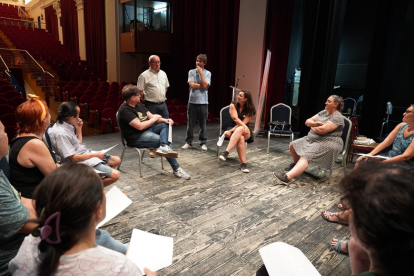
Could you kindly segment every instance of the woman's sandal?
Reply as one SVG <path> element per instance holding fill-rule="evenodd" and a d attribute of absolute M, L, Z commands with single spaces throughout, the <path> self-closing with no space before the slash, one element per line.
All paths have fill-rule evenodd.
<path fill-rule="evenodd" d="M 348 225 L 349 223 L 349 222 L 345 220 L 340 218 L 339 213 L 340 212 L 332 212 L 328 211 L 322 211 L 321 215 L 323 219 L 329 222 L 343 224 Z M 334 221 L 330 220 L 331 217 L 335 217 L 339 220 L 338 221 Z M 324 212 L 325 212 L 325 216 L 324 213 Z"/>
<path fill-rule="evenodd" d="M 348 255 L 349 253 L 348 246 L 349 240 L 345 241 L 345 240 L 338 239 L 336 244 L 333 246 L 332 246 L 335 251 L 339 253 Z M 347 253 L 343 250 L 342 250 L 341 246 L 342 242 L 346 242 L 345 245 Z"/>

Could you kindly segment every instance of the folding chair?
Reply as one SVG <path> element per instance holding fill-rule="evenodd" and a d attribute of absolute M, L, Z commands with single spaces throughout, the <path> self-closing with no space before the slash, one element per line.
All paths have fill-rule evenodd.
<path fill-rule="evenodd" d="M 138 153 L 139 157 L 139 161 L 140 177 L 142 177 L 142 162 L 145 151 L 149 148 L 140 148 L 132 147 L 128 146 L 126 141 L 124 138 L 121 127 L 119 127 L 119 129 L 121 136 L 121 140 L 122 144 L 124 147 L 121 157 L 121 162 L 118 167 L 118 170 L 120 170 L 120 166 L 121 166 L 124 155 L 127 148 L 129 148 L 136 149 Z M 119 116 L 118 115 L 118 111 L 116 114 L 116 119 L 118 123 L 118 126 L 120 126 Z M 163 157 L 161 155 L 161 161 L 162 169 L 164 169 L 163 161 Z M 141 152 L 142 150 L 142 154 Z"/>
<path fill-rule="evenodd" d="M 273 106 L 270 111 L 270 122 L 276 121 L 281 122 L 285 122 L 289 124 L 290 126 L 291 122 L 291 114 L 292 112 L 290 107 L 289 106 L 282 103 L 280 103 Z M 270 141 L 270 137 L 271 135 L 280 137 L 284 136 L 286 137 L 290 137 L 291 142 L 293 141 L 294 137 L 293 131 L 290 129 L 282 129 L 280 130 L 275 127 L 270 127 L 269 125 L 268 137 L 268 141 L 267 154 L 269 154 Z"/>

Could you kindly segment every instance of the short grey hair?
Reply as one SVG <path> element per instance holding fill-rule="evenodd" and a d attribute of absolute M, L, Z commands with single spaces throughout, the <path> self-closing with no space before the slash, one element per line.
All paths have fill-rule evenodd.
<path fill-rule="evenodd" d="M 343 110 L 344 106 L 344 102 L 342 97 L 337 95 L 331 95 L 330 98 L 331 96 L 334 100 L 334 102 L 338 104 L 336 108 L 336 110 L 341 111 Z"/>
<path fill-rule="evenodd" d="M 159 59 L 159 56 L 155 55 L 151 55 L 148 60 L 150 62 L 152 61 L 150 60 L 154 57 L 158 57 Z"/>

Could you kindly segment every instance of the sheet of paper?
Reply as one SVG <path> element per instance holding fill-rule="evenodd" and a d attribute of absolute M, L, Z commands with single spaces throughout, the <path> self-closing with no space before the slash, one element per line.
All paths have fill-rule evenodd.
<path fill-rule="evenodd" d="M 172 128 L 171 121 L 169 121 L 169 127 L 168 140 L 171 144 L 172 142 Z"/>
<path fill-rule="evenodd" d="M 391 158 L 389 157 L 379 155 L 375 155 L 363 154 L 359 154 L 359 153 L 356 155 L 363 156 L 370 158 L 385 159 L 385 160 Z"/>
<path fill-rule="evenodd" d="M 95 151 L 91 150 L 92 154 L 93 153 L 101 152 L 106 153 L 118 145 L 119 144 L 117 144 L 113 146 L 107 149 L 106 149 L 99 151 Z"/>
<path fill-rule="evenodd" d="M 143 273 L 145 267 L 153 271 L 157 271 L 168 266 L 172 264 L 173 252 L 173 237 L 168 237 L 162 236 L 150 233 L 137 229 L 133 229 L 128 251 L 126 256 L 135 263 L 141 271 Z"/>
<path fill-rule="evenodd" d="M 106 193 L 106 216 L 104 220 L 97 225 L 97 229 L 116 216 L 125 209 L 133 202 L 115 186 L 113 188 Z"/>
<path fill-rule="evenodd" d="M 218 145 L 219 147 L 222 146 L 223 142 L 225 138 L 225 131 L 223 134 L 219 139 L 217 143 L 217 147 Z"/>
<path fill-rule="evenodd" d="M 305 276 L 303 275 L 312 276 L 320 276 L 320 274 L 304 254 L 297 248 L 282 242 L 275 242 L 264 247 L 259 250 L 261 256 L 265 266 L 268 272 L 269 276 Z"/>

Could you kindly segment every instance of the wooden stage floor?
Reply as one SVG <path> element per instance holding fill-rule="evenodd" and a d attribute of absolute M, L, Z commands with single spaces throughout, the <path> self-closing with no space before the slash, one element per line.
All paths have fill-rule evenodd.
<path fill-rule="evenodd" d="M 316 175 L 304 174 L 298 177 L 288 186 L 278 185 L 271 172 L 283 170 L 291 161 L 288 149 L 289 138 L 271 138 L 270 154 L 266 154 L 267 146 L 267 135 L 256 137 L 255 142 L 247 146 L 247 163 L 250 173 L 244 173 L 239 170 L 239 161 L 234 148 L 227 161 L 217 160 L 216 151 L 219 123 L 208 123 L 208 152 L 202 151 L 198 145 L 198 135 L 193 143 L 193 149 L 181 150 L 185 138 L 186 126 L 173 126 L 173 148 L 179 151 L 178 161 L 184 170 L 191 174 L 191 180 L 186 181 L 174 177 L 168 162 L 164 161 L 164 170 L 161 169 L 160 158 L 148 158 L 148 150 L 144 156 L 143 177 L 139 178 L 138 155 L 135 150 L 127 149 L 121 168 L 121 178 L 115 185 L 125 192 L 133 202 L 126 210 L 102 227 L 111 233 L 113 237 L 123 242 L 129 242 L 133 228 L 148 231 L 155 228 L 160 234 L 174 238 L 173 265 L 159 271 L 159 275 L 224 275 L 251 275 L 261 266 L 262 262 L 258 249 L 277 240 L 299 247 L 322 275 L 351 275 L 349 258 L 333 251 L 330 246 L 330 242 L 333 237 L 349 239 L 350 232 L 348 227 L 337 224 L 325 222 L 320 215 L 322 210 L 335 210 L 339 199 L 339 194 L 336 185 L 343 175 L 343 168 L 340 164 L 335 167 L 332 178 L 332 184 L 328 186 L 328 179 Z M 84 143 L 94 150 L 100 150 L 118 144 L 109 154 L 121 156 L 120 133 L 84 137 Z M 318 172 L 318 168 L 310 168 L 314 172 Z M 199 134 L 196 125 L 194 133 Z"/>

